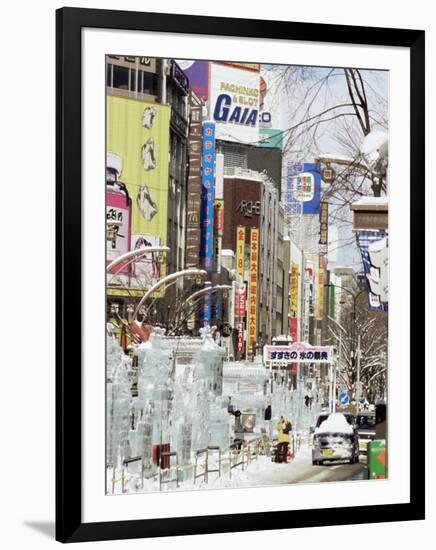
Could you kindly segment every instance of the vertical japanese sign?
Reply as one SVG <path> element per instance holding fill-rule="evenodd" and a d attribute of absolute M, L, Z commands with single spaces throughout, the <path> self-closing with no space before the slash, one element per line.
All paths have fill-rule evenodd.
<path fill-rule="evenodd" d="M 330 284 L 330 294 L 329 299 L 330 309 L 329 313 L 330 317 L 334 318 L 335 316 L 335 285 L 331 283 Z"/>
<path fill-rule="evenodd" d="M 245 245 L 246 232 L 245 227 L 238 226 L 236 230 L 236 266 L 237 272 L 244 280 Z"/>
<path fill-rule="evenodd" d="M 320 321 L 323 319 L 324 309 L 324 288 L 325 272 L 324 261 L 321 261 L 322 256 L 320 256 L 320 264 L 318 269 L 317 286 L 317 299 L 316 320 Z"/>
<path fill-rule="evenodd" d="M 212 269 L 213 247 L 213 223 L 214 181 L 215 134 L 214 123 L 203 123 L 203 130 L 202 165 L 201 192 L 201 243 L 200 252 L 201 264 L 203 268 L 209 271 Z"/>
<path fill-rule="evenodd" d="M 238 333 L 237 348 L 237 352 L 242 354 L 243 352 L 244 354 L 244 324 L 242 320 L 238 325 Z"/>
<path fill-rule="evenodd" d="M 256 339 L 257 319 L 257 295 L 258 273 L 258 244 L 259 232 L 258 228 L 251 228 L 250 233 L 250 253 L 249 276 L 249 293 L 248 316 L 248 328 L 247 353 L 253 353 L 254 345 Z"/>
<path fill-rule="evenodd" d="M 215 127 L 213 123 L 203 123 L 202 165 L 201 188 L 201 208 L 200 225 L 201 229 L 200 252 L 200 256 L 201 266 L 207 271 L 212 271 L 213 249 L 213 218 L 214 210 L 213 206 L 214 196 L 214 168 L 215 146 Z M 210 326 L 211 318 L 211 296 L 208 292 L 204 298 L 201 316 L 201 321 L 203 326 Z"/>
<path fill-rule="evenodd" d="M 328 202 L 321 202 L 320 205 L 319 221 L 320 223 L 319 246 L 319 254 L 327 254 L 328 238 Z"/>
<path fill-rule="evenodd" d="M 202 104 L 198 97 L 191 92 L 189 97 L 190 107 L 190 120 L 188 140 L 189 169 L 187 187 L 187 203 L 186 207 L 187 211 L 186 228 L 186 267 L 199 267 L 200 239 L 200 216 L 201 194 L 201 170 L 202 148 Z"/>
<path fill-rule="evenodd" d="M 224 226 L 224 199 L 216 199 L 214 202 L 214 254 L 216 265 L 216 272 L 219 273 L 221 272 L 221 258 L 222 242 Z"/>
<path fill-rule="evenodd" d="M 298 264 L 294 263 L 291 263 L 290 280 L 290 290 L 289 294 L 290 298 L 289 309 L 290 316 L 289 331 L 289 335 L 292 337 L 293 341 L 297 341 L 298 331 L 298 321 L 297 317 L 298 313 L 299 282 L 299 275 Z"/>
<path fill-rule="evenodd" d="M 298 290 L 299 284 L 298 277 L 299 279 L 298 272 L 298 264 L 292 262 L 291 267 L 290 293 L 290 314 L 291 318 L 297 317 L 298 311 Z"/>
<path fill-rule="evenodd" d="M 245 285 L 236 288 L 235 299 L 235 316 L 238 317 L 243 318 L 245 317 L 246 299 L 246 289 Z"/>

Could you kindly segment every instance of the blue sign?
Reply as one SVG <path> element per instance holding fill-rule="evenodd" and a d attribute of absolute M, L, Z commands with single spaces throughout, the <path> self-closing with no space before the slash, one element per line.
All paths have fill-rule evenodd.
<path fill-rule="evenodd" d="M 298 163 L 294 164 L 288 164 L 287 171 L 287 189 L 286 204 L 291 205 L 297 203 L 302 203 L 302 214 L 319 214 L 320 209 L 321 187 L 321 165 L 318 163 Z"/>
<path fill-rule="evenodd" d="M 359 246 L 361 253 L 364 271 L 367 281 L 368 291 L 369 309 L 387 312 L 388 310 L 388 304 L 380 302 L 380 297 L 372 293 L 369 285 L 368 278 L 371 277 L 371 267 L 372 267 L 368 250 L 369 245 L 388 236 L 387 231 L 359 231 L 357 234 Z"/>
<path fill-rule="evenodd" d="M 202 165 L 201 190 L 201 213 L 200 217 L 201 237 L 200 252 L 201 266 L 208 271 L 212 270 L 213 247 L 213 227 L 214 205 L 214 173 L 215 151 L 215 125 L 212 123 L 203 123 Z"/>
<path fill-rule="evenodd" d="M 348 405 L 350 401 L 350 399 L 348 393 L 344 391 L 343 391 L 339 394 L 338 399 L 340 404 L 344 406 Z"/>
<path fill-rule="evenodd" d="M 201 194 L 200 223 L 200 228 L 201 232 L 200 241 L 200 257 L 201 267 L 207 271 L 212 271 L 213 253 L 213 227 L 214 205 L 214 176 L 215 154 L 215 127 L 214 123 L 203 123 L 202 159 Z M 211 319 L 211 296 L 209 292 L 204 299 L 204 304 L 201 313 L 202 326 L 210 325 Z"/>
<path fill-rule="evenodd" d="M 212 310 L 212 297 L 210 292 L 205 294 L 200 311 L 200 320 L 202 326 L 211 326 Z M 204 288 L 207 288 L 211 286 L 210 282 L 204 285 Z"/>

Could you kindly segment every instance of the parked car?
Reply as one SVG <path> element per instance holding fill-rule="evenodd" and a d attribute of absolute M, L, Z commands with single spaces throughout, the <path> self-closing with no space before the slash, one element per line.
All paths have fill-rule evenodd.
<path fill-rule="evenodd" d="M 329 412 L 324 412 L 319 415 L 315 425 L 314 431 L 315 430 L 319 427 L 321 423 L 325 421 L 331 413 Z M 355 418 L 353 414 L 346 412 L 342 413 L 339 414 L 341 414 L 345 417 L 347 421 L 351 426 L 355 426 Z"/>
<path fill-rule="evenodd" d="M 320 425 L 322 422 L 326 420 L 331 413 L 329 412 L 322 412 L 318 417 L 316 422 L 314 426 L 310 426 L 309 431 L 309 433 L 313 435 L 315 431 Z M 355 418 L 353 414 L 346 412 L 342 413 L 343 414 L 348 422 L 351 426 L 355 427 Z"/>
<path fill-rule="evenodd" d="M 321 465 L 325 461 L 347 460 L 351 463 L 355 463 L 359 461 L 359 442 L 357 433 L 354 426 L 354 416 L 347 413 L 326 413 L 319 416 L 314 432 L 312 450 L 312 465 Z"/>
<path fill-rule="evenodd" d="M 369 442 L 375 439 L 376 435 L 376 416 L 375 411 L 362 411 L 357 415 L 356 422 L 356 428 L 359 440 L 359 448 L 360 452 L 364 454 L 367 453 L 367 446 Z"/>

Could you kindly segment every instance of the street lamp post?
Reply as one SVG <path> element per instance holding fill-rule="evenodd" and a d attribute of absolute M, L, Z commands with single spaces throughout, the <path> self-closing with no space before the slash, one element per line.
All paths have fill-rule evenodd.
<path fill-rule="evenodd" d="M 170 274 L 163 278 L 159 280 L 147 290 L 136 307 L 133 315 L 133 319 L 136 319 L 140 309 L 147 299 L 151 295 L 162 286 L 176 279 L 188 276 L 207 276 L 206 270 L 189 268 L 189 269 L 184 270 Z"/>
<path fill-rule="evenodd" d="M 209 286 L 205 288 L 199 290 L 195 292 L 189 296 L 184 301 L 177 309 L 174 315 L 175 324 L 177 319 L 177 318 L 182 312 L 185 306 L 190 302 L 197 302 L 199 298 L 207 294 L 209 294 L 223 290 L 231 290 L 233 286 L 227 285 L 217 285 L 215 286 Z M 175 326 L 173 332 L 176 332 L 180 325 L 180 323 Z M 182 321 L 183 323 L 188 316 L 187 314 Z M 190 315 L 192 312 L 192 307 L 189 311 Z"/>
<path fill-rule="evenodd" d="M 106 268 L 106 272 L 109 273 L 119 264 L 131 263 L 141 258 L 147 254 L 152 253 L 165 253 L 169 251 L 169 247 L 163 246 L 149 246 L 133 250 L 119 256 L 109 264 L 108 264 Z"/>

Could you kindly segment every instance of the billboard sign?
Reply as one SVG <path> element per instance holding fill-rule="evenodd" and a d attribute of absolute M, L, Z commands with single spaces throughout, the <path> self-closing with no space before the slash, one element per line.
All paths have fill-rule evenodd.
<path fill-rule="evenodd" d="M 303 214 L 318 214 L 320 209 L 321 181 L 321 176 L 320 174 L 321 168 L 319 163 L 299 163 L 295 164 L 288 164 L 287 175 L 287 202 L 298 202 L 302 203 L 302 210 Z"/>
<path fill-rule="evenodd" d="M 283 133 L 281 130 L 269 128 L 259 128 L 259 140 L 258 147 L 276 148 L 283 149 Z"/>
<path fill-rule="evenodd" d="M 388 241 L 388 233 L 385 231 L 359 231 L 357 234 L 358 242 L 361 253 L 364 270 L 368 286 L 368 297 L 370 310 L 388 311 Z"/>
<path fill-rule="evenodd" d="M 178 60 L 177 60 L 176 61 L 189 80 L 189 86 L 195 93 L 199 97 L 205 100 L 208 98 L 209 61 Z"/>
<path fill-rule="evenodd" d="M 106 143 L 108 154 L 120 158 L 121 172 L 118 176 L 125 186 L 131 201 L 131 235 L 157 241 L 162 245 L 167 244 L 168 205 L 168 157 L 169 145 L 168 141 L 170 112 L 169 106 L 109 95 L 107 99 L 107 130 Z M 143 286 L 141 282 L 133 278 L 131 283 Z M 128 246 L 131 246 L 129 234 Z"/>
<path fill-rule="evenodd" d="M 282 107 L 283 103 L 282 92 L 283 80 L 281 71 L 277 71 L 274 67 L 268 67 L 262 66 L 260 76 L 260 97 L 259 120 L 259 147 L 266 147 L 283 148 L 283 132 L 284 126 L 282 112 Z"/>
<path fill-rule="evenodd" d="M 304 342 L 295 342 L 289 346 L 271 345 L 264 345 L 264 361 L 267 362 L 281 363 L 285 364 L 310 362 L 327 363 L 331 362 L 333 358 L 333 346 L 312 346 Z"/>
<path fill-rule="evenodd" d="M 122 182 L 112 181 L 107 181 L 106 192 L 106 260 L 107 265 L 119 256 L 126 253 L 130 250 L 131 220 L 131 201 L 126 187 Z M 129 274 L 129 264 L 123 264 L 117 268 L 116 273 Z"/>
<path fill-rule="evenodd" d="M 210 116 L 216 125 L 216 139 L 241 143 L 253 143 L 258 141 L 259 131 L 259 73 L 216 63 L 211 63 L 210 95 Z"/>
<path fill-rule="evenodd" d="M 133 278 L 144 283 L 146 287 L 150 287 L 156 283 L 161 277 L 162 267 L 161 262 L 159 259 L 159 253 L 155 252 L 146 255 L 136 260 L 131 266 Z M 160 239 L 152 236 L 132 235 L 131 238 L 131 250 L 135 250 L 150 246 L 161 246 Z"/>

